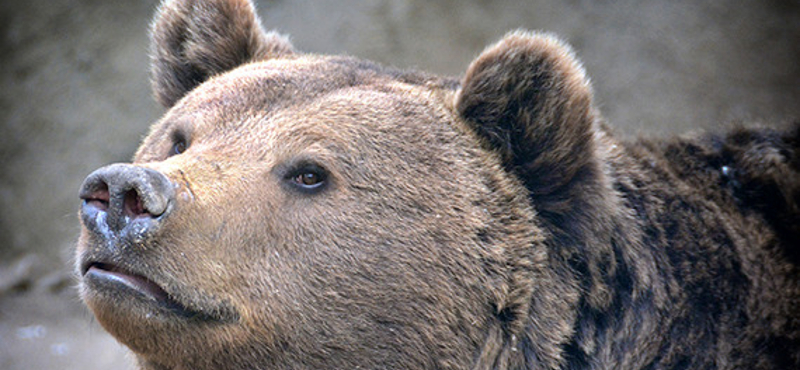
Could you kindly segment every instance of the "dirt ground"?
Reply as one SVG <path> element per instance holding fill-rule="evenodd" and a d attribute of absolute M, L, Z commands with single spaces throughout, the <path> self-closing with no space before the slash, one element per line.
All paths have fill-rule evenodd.
<path fill-rule="evenodd" d="M 523 28 L 553 31 L 573 44 L 593 80 L 600 107 L 619 135 L 631 137 L 639 134 L 661 136 L 696 129 L 718 130 L 734 122 L 759 122 L 776 126 L 800 116 L 800 2 L 768 0 L 686 0 L 651 2 L 627 0 L 613 2 L 546 0 L 520 2 L 516 0 L 380 0 L 360 1 L 262 0 L 257 7 L 265 26 L 291 35 L 296 48 L 307 52 L 349 54 L 405 68 L 415 68 L 458 76 L 482 48 L 512 29 Z M 0 210 L 0 344 L 0 369 L 132 369 L 128 352 L 104 332 L 78 300 L 70 262 L 78 232 L 77 189 L 86 174 L 105 164 L 128 160 L 149 126 L 164 111 L 151 98 L 148 80 L 147 32 L 150 19 L 157 5 L 155 0 L 119 1 L 89 0 L 0 1 Z"/>

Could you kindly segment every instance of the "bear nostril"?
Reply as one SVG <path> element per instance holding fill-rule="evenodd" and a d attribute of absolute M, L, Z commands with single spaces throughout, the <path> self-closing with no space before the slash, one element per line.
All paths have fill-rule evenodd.
<path fill-rule="evenodd" d="M 124 212 L 127 215 L 131 217 L 152 216 L 145 208 L 142 203 L 142 200 L 138 193 L 135 189 L 131 189 L 125 193 L 123 202 Z"/>
<path fill-rule="evenodd" d="M 107 211 L 109 204 L 110 196 L 107 184 L 103 182 L 103 183 L 98 184 L 96 189 L 91 192 L 87 194 L 82 194 L 81 197 L 86 203 L 88 205 L 90 205 L 102 211 Z"/>

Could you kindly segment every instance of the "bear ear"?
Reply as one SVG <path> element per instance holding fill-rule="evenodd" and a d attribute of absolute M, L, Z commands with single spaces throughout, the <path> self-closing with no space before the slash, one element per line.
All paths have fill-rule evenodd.
<path fill-rule="evenodd" d="M 593 107 L 591 87 L 585 72 L 569 47 L 553 35 L 516 31 L 505 36 L 501 41 L 489 47 L 469 66 L 456 99 L 456 108 L 461 118 L 481 136 L 489 147 L 500 154 L 507 169 L 521 178 L 528 189 L 540 214 L 559 227 L 570 228 L 567 221 L 595 198 L 604 177 L 597 157 L 595 137 L 599 120 Z"/>
<path fill-rule="evenodd" d="M 293 48 L 288 39 L 274 32 L 265 32 L 250 0 L 167 0 L 161 4 L 152 26 L 151 35 L 151 74 L 153 90 L 158 101 L 165 107 L 170 107 L 189 91 L 212 76 L 232 69 L 247 62 L 280 56 L 293 53 Z"/>

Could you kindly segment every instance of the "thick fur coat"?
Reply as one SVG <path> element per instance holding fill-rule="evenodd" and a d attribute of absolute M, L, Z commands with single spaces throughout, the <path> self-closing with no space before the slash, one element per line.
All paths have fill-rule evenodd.
<path fill-rule="evenodd" d="M 163 3 L 152 28 L 153 84 L 156 99 L 169 109 L 144 140 L 132 163 L 112 165 L 89 175 L 81 189 L 83 226 L 77 254 L 82 296 L 101 324 L 134 354 L 143 369 L 800 369 L 800 124 L 785 129 L 738 128 L 722 135 L 700 134 L 662 141 L 621 142 L 613 137 L 594 104 L 590 82 L 572 49 L 553 35 L 516 30 L 482 52 L 459 80 L 397 70 L 354 58 L 306 54 L 296 51 L 285 37 L 263 29 L 249 0 L 174 0 Z"/>

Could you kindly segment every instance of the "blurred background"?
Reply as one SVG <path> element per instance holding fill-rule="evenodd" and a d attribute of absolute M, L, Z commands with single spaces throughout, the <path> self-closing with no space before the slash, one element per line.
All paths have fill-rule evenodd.
<path fill-rule="evenodd" d="M 800 116 L 800 2 L 773 0 L 646 1 L 514 0 L 379 0 L 357 1 L 263 0 L 256 3 L 264 25 L 290 35 L 297 49 L 309 52 L 353 55 L 397 66 L 458 76 L 483 48 L 514 28 L 554 31 L 574 46 L 594 83 L 597 102 L 619 137 L 633 138 L 640 135 L 659 137 L 698 129 L 721 130 L 732 123 L 749 122 L 778 126 Z M 83 178 L 94 169 L 111 162 L 128 161 L 147 129 L 164 111 L 151 97 L 148 75 L 148 26 L 158 3 L 154 0 L 116 1 L 94 0 L 31 0 L 0 2 L 0 369 L 132 369 L 126 350 L 105 334 L 78 300 L 71 270 L 73 249 L 79 231 L 76 213 L 79 203 L 76 192 Z"/>

